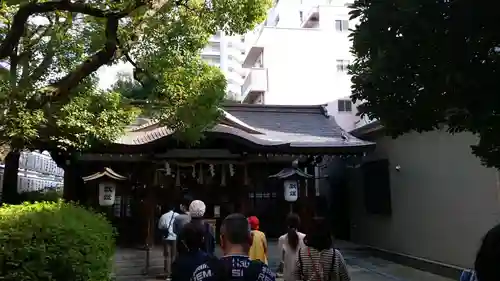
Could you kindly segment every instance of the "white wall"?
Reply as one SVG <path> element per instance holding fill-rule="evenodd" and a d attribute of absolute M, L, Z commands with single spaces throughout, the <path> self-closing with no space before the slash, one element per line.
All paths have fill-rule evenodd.
<path fill-rule="evenodd" d="M 328 115 L 333 117 L 336 123 L 343 129 L 348 132 L 356 128 L 356 122 L 360 119 L 359 116 L 356 116 L 357 112 L 358 112 L 356 107 L 353 103 L 351 112 L 338 112 L 338 100 L 336 100 L 331 102 L 327 103 L 326 108 Z M 349 96 L 344 97 L 340 99 L 344 100 L 350 100 Z"/>
<path fill-rule="evenodd" d="M 335 99 L 350 95 L 350 79 L 346 72 L 337 72 L 337 60 L 352 60 L 352 56 L 349 52 L 350 44 L 346 32 L 337 32 L 333 30 L 273 28 L 265 27 L 256 44 L 264 47 L 264 67 L 268 69 L 269 88 L 265 98 L 266 104 L 279 104 L 302 105 L 323 104 Z"/>
<path fill-rule="evenodd" d="M 230 96 L 239 97 L 241 94 L 241 86 L 243 83 L 244 77 L 248 70 L 242 68 L 242 63 L 245 56 L 244 52 L 246 47 L 244 42 L 241 42 L 241 36 L 237 35 L 229 36 L 219 31 L 217 36 L 214 35 L 209 41 L 209 43 L 206 48 L 202 50 L 201 55 L 205 60 L 213 65 L 218 66 L 225 75 L 227 80 L 227 91 Z M 220 63 L 214 63 L 212 59 L 218 59 Z"/>

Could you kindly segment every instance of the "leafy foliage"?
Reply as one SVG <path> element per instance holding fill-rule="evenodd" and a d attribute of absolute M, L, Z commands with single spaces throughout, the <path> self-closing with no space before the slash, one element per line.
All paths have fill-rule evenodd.
<path fill-rule="evenodd" d="M 395 137 L 413 130 L 420 132 L 433 130 L 444 124 L 450 133 L 467 131 L 478 135 L 480 139 L 478 144 L 472 146 L 473 153 L 481 158 L 485 165 L 500 168 L 500 140 L 497 136 L 500 132 L 500 97 L 498 93 L 500 82 L 496 75 L 500 72 L 500 34 L 497 30 L 500 4 L 495 1 L 486 6 L 474 1 L 446 0 L 432 1 L 428 0 L 416 1 L 372 1 L 356 0 L 352 6 L 351 18 L 358 18 L 360 22 L 352 34 L 353 42 L 353 53 L 356 59 L 350 69 L 353 85 L 353 100 L 365 101 L 359 108 L 363 115 L 379 119 L 389 134 Z"/>
<path fill-rule="evenodd" d="M 20 202 L 24 202 L 26 201 L 34 203 L 35 202 L 49 201 L 50 202 L 58 202 L 61 198 L 62 200 L 62 190 L 57 190 L 51 189 L 49 190 L 48 190 L 24 192 L 20 194 Z"/>
<path fill-rule="evenodd" d="M 0 10 L 0 113 L 0 134 L 5 136 L 5 141 L 15 148 L 36 147 L 40 142 L 62 150 L 70 147 L 87 148 L 95 141 L 113 141 L 139 113 L 150 115 L 176 130 L 179 136 L 189 141 L 196 141 L 201 135 L 201 131 L 214 123 L 219 113 L 216 107 L 224 97 L 226 81 L 219 70 L 204 63 L 198 53 L 208 43 L 208 38 L 219 30 L 229 34 L 245 32 L 264 19 L 271 0 L 125 0 L 121 1 L 105 0 L 100 1 L 88 0 L 74 2 L 65 0 L 40 1 L 10 0 L 3 1 Z M 124 62 L 134 65 L 134 82 L 115 86 L 105 94 L 96 88 L 96 71 L 99 67 Z"/>
<path fill-rule="evenodd" d="M 108 221 L 102 216 L 78 206 L 60 201 L 54 202 L 24 203 L 20 205 L 7 205 L 0 208 L 0 238 L 1 256 L 0 275 L 3 280 L 91 280 L 97 281 L 108 280 L 112 270 L 115 240 L 114 230 Z"/>

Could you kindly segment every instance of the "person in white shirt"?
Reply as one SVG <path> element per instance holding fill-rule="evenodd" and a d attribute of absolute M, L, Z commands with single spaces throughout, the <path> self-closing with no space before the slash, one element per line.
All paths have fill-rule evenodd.
<path fill-rule="evenodd" d="M 167 206 L 167 212 L 162 215 L 159 220 L 158 227 L 162 234 L 163 242 L 164 250 L 163 248 L 164 256 L 164 272 L 168 277 L 171 273 L 171 265 L 175 259 L 176 253 L 176 243 L 177 235 L 173 231 L 173 226 L 175 219 L 179 214 L 175 212 L 173 206 Z"/>

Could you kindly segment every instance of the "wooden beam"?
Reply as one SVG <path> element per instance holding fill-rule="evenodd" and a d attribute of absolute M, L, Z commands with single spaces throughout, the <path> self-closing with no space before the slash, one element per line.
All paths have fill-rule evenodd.
<path fill-rule="evenodd" d="M 150 161 L 151 159 L 152 158 L 147 155 L 143 154 L 95 154 L 89 153 L 91 154 L 82 154 L 77 156 L 77 160 L 84 161 L 106 161 L 115 162 L 113 161 L 120 162 L 137 162 Z"/>
<path fill-rule="evenodd" d="M 155 158 L 160 159 L 237 159 L 243 156 L 240 154 L 236 154 L 232 153 L 228 150 L 224 149 L 172 149 L 165 153 L 155 155 Z"/>

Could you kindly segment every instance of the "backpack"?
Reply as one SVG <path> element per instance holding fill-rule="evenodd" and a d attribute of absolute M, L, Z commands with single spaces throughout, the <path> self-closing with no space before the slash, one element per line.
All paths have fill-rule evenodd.
<path fill-rule="evenodd" d="M 211 257 L 207 263 L 207 264 L 213 271 L 215 276 L 214 280 L 221 281 L 229 281 L 233 280 L 232 276 L 231 267 L 226 264 L 222 262 L 216 257 Z M 244 281 L 257 281 L 261 272 L 262 272 L 262 268 L 264 264 L 260 261 L 251 261 L 249 266 L 244 269 L 243 278 Z"/>
<path fill-rule="evenodd" d="M 460 281 L 477 281 L 477 277 L 475 271 L 471 270 L 464 270 L 461 275 L 460 277 Z"/>
<path fill-rule="evenodd" d="M 335 248 L 333 248 L 333 253 L 330 270 L 328 274 L 328 279 L 325 281 L 336 280 L 338 279 L 333 279 L 331 278 L 334 277 L 336 278 L 336 276 L 334 276 L 335 272 L 336 257 L 336 255 L 337 257 Z M 307 281 L 303 273 L 303 265 L 302 261 L 301 252 L 302 248 L 299 248 L 298 255 L 298 259 L 300 267 L 300 273 L 301 279 Z"/>

